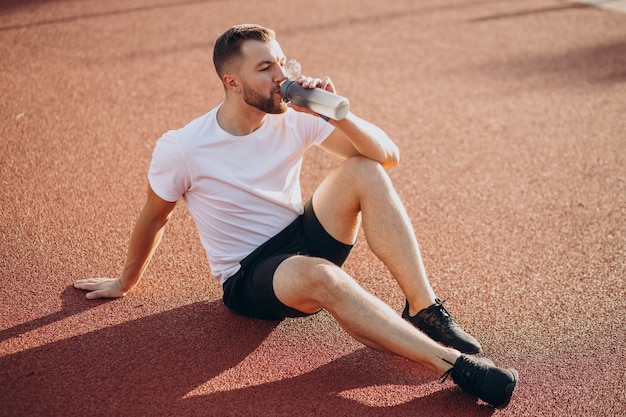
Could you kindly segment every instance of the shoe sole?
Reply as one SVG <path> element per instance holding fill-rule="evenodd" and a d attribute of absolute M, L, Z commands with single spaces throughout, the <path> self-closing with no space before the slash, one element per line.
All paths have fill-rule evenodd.
<path fill-rule="evenodd" d="M 496 407 L 494 407 L 499 409 L 504 408 L 508 406 L 510 402 L 515 388 L 518 380 L 518 372 L 514 369 L 508 369 L 511 373 L 513 376 L 513 381 L 507 385 L 505 389 L 505 393 L 508 395 L 508 399 L 502 404 Z"/>

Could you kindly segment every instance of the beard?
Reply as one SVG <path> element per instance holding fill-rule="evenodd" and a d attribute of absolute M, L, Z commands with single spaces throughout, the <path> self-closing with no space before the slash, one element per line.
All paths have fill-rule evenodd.
<path fill-rule="evenodd" d="M 274 92 L 271 93 L 270 96 L 264 96 L 250 87 L 246 82 L 242 83 L 243 89 L 243 98 L 244 102 L 266 113 L 273 114 L 279 114 L 284 113 L 289 106 L 281 99 L 277 104 Z"/>

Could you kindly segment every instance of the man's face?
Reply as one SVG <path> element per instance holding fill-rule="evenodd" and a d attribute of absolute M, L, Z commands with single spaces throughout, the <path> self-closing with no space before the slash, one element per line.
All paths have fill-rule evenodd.
<path fill-rule="evenodd" d="M 258 41 L 247 41 L 242 46 L 243 57 L 240 74 L 243 94 L 243 99 L 247 104 L 267 113 L 274 114 L 284 113 L 288 108 L 286 103 L 282 101 L 280 93 L 280 85 L 285 79 L 284 67 L 286 58 L 277 41 L 273 40 L 269 43 Z"/>

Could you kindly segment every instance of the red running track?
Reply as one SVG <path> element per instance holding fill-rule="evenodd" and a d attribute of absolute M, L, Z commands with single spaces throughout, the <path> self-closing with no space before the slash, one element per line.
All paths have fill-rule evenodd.
<path fill-rule="evenodd" d="M 6 0 L 0 3 L 0 283 L 0 416 L 292 416 L 622 416 L 626 414 L 626 284 L 626 14 L 556 0 L 320 1 L 116 0 L 101 2 L 93 0 Z M 253 22 L 276 28 L 285 53 L 302 61 L 306 74 L 331 76 L 341 94 L 350 97 L 354 112 L 382 126 L 400 145 L 403 162 L 390 173 L 415 225 L 433 286 L 462 324 L 482 341 L 487 354 L 498 363 L 519 369 L 521 380 L 509 408 L 493 411 L 420 365 L 366 348 L 351 340 L 325 313 L 306 319 L 265 322 L 237 317 L 222 307 L 220 288 L 212 279 L 194 227 L 182 204 L 176 210 L 157 255 L 136 291 L 123 300 L 90 302 L 70 285 L 82 277 L 115 276 L 122 266 L 130 231 L 143 201 L 147 167 L 155 140 L 166 130 L 179 127 L 218 104 L 223 94 L 210 60 L 215 35 L 234 23 Z M 390 275 L 368 250 L 364 236 L 345 268 L 367 288 L 401 312 L 404 300 Z M 306 158 L 302 186 L 307 197 L 336 161 L 315 151 Z"/>

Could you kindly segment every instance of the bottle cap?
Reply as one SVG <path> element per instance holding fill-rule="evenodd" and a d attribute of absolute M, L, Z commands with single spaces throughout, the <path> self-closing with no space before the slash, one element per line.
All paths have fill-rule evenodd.
<path fill-rule="evenodd" d="M 295 59 L 291 59 L 286 63 L 285 67 L 285 71 L 287 78 L 291 80 L 295 80 L 300 77 L 301 73 L 301 67 L 300 63 L 296 60 Z"/>

